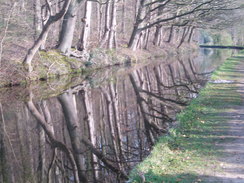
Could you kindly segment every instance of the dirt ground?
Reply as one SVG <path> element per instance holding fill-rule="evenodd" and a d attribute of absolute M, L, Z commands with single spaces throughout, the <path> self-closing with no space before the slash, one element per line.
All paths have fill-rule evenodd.
<path fill-rule="evenodd" d="M 242 101 L 242 105 L 238 106 L 239 107 L 234 107 L 229 110 L 224 115 L 228 120 L 227 124 L 228 128 L 228 135 L 225 135 L 221 138 L 226 139 L 232 139 L 230 140 L 225 140 L 219 143 L 215 144 L 216 146 L 220 146 L 223 151 L 223 156 L 217 160 L 219 169 L 214 167 L 214 166 L 203 173 L 207 177 L 204 182 L 229 183 L 244 183 L 244 57 L 243 61 L 238 67 L 235 71 L 237 76 L 234 81 L 238 87 L 237 92 L 241 95 Z"/>

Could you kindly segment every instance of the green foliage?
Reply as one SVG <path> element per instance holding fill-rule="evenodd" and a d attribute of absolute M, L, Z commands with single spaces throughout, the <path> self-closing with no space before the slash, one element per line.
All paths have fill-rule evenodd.
<path fill-rule="evenodd" d="M 210 30 L 212 31 L 202 31 L 201 34 L 203 44 L 218 45 L 233 45 L 233 42 L 231 34 L 226 31 L 214 31 Z"/>
<path fill-rule="evenodd" d="M 213 43 L 219 45 L 233 45 L 233 43 L 232 38 L 230 34 L 224 31 L 220 31 L 220 32 L 213 33 L 212 35 L 213 39 Z"/>
<path fill-rule="evenodd" d="M 178 115 L 177 118 L 179 125 L 174 129 L 170 129 L 170 135 L 161 137 L 153 149 L 150 156 L 137 166 L 130 174 L 131 182 L 136 183 L 142 182 L 142 178 L 146 180 L 146 182 L 161 183 L 167 183 L 182 182 L 191 183 L 202 182 L 204 178 L 199 176 L 207 168 L 211 170 L 211 167 L 220 168 L 218 166 L 216 157 L 221 156 L 222 152 L 220 147 L 216 147 L 214 144 L 233 139 L 230 137 L 224 139 L 220 137 L 227 134 L 228 127 L 226 123 L 227 117 L 223 114 L 230 110 L 233 106 L 241 104 L 241 99 L 239 94 L 236 90 L 236 85 L 233 83 L 209 83 L 200 93 L 198 98 L 194 99 L 189 106 Z M 220 79 L 233 80 L 238 78 L 238 73 L 234 72 L 234 68 L 238 65 L 240 58 L 232 58 L 227 60 L 219 69 L 213 73 L 212 79 Z M 220 129 L 221 134 L 218 133 Z"/>

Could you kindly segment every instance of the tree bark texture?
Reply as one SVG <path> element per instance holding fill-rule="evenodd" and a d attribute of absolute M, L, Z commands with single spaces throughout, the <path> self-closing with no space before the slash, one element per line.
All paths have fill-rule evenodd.
<path fill-rule="evenodd" d="M 74 33 L 77 17 L 77 13 L 79 8 L 80 8 L 82 2 L 84 2 L 84 0 L 72 0 L 64 17 L 60 34 L 59 41 L 58 49 L 63 53 L 67 55 L 69 55 L 72 44 Z"/>
<path fill-rule="evenodd" d="M 78 45 L 78 50 L 83 51 L 83 50 L 87 50 L 88 46 L 89 36 L 90 35 L 91 23 L 92 6 L 92 2 L 91 1 L 87 1 L 85 5 L 85 14 L 83 18 L 83 26 L 80 38 Z"/>

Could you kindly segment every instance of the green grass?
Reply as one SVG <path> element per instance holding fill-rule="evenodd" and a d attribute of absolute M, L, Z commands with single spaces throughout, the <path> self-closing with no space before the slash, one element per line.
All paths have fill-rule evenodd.
<path fill-rule="evenodd" d="M 212 32 L 212 37 L 215 45 L 216 44 L 225 45 L 229 45 L 233 44 L 233 41 L 231 35 L 225 31 L 218 31 L 216 32 Z"/>
<path fill-rule="evenodd" d="M 160 138 L 154 147 L 151 155 L 147 158 L 135 168 L 131 171 L 130 178 L 131 182 L 135 183 L 139 182 L 143 182 L 142 179 L 145 178 L 145 182 L 160 183 L 169 183 L 180 182 L 184 183 L 197 182 L 204 182 L 204 177 L 199 176 L 199 173 L 203 172 L 207 169 L 220 169 L 216 158 L 222 156 L 222 150 L 219 146 L 215 146 L 215 144 L 233 140 L 232 138 L 223 138 L 224 135 L 227 135 L 228 125 L 226 122 L 229 118 L 227 114 L 229 112 L 236 106 L 241 104 L 240 100 L 241 96 L 237 92 L 237 87 L 234 83 L 220 84 L 209 83 L 200 93 L 199 97 L 193 100 L 189 106 L 177 116 L 178 124 L 177 128 L 170 130 L 170 135 L 164 136 Z M 240 76 L 238 72 L 233 72 L 239 63 L 241 57 L 227 59 L 225 63 L 213 73 L 212 80 L 237 80 Z"/>

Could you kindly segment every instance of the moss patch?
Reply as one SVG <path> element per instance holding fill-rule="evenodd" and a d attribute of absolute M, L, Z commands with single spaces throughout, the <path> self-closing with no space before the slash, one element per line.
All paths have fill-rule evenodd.
<path fill-rule="evenodd" d="M 50 78 L 68 74 L 85 72 L 89 72 L 93 70 L 103 68 L 114 65 L 120 65 L 126 63 L 131 62 L 132 59 L 127 55 L 117 51 L 113 49 L 109 50 L 96 48 L 98 49 L 91 50 L 89 54 L 84 54 L 84 57 L 79 58 L 69 57 L 61 54 L 58 50 L 40 51 L 39 56 L 34 62 L 33 60 L 34 66 L 34 70 L 31 75 L 31 80 L 36 80 L 42 78 Z"/>
<path fill-rule="evenodd" d="M 46 52 L 44 51 L 40 51 L 39 54 L 39 58 L 41 58 L 33 63 L 35 63 L 34 67 L 34 71 L 32 74 L 32 79 L 34 80 L 38 78 L 48 78 L 76 72 L 81 72 L 84 66 L 83 62 L 80 60 L 62 55 L 58 50 L 51 50 Z"/>

